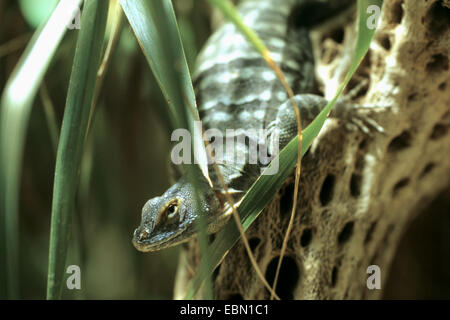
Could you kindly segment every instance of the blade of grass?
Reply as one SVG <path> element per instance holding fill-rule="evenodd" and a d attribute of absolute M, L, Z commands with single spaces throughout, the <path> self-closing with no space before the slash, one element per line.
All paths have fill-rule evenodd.
<path fill-rule="evenodd" d="M 298 135 L 287 144 L 273 162 L 278 160 L 280 165 L 278 173 L 274 175 L 261 175 L 245 195 L 239 207 L 239 213 L 244 231 L 253 223 L 259 214 L 271 200 L 283 183 L 294 167 L 297 161 L 298 147 Z M 353 61 L 344 81 L 333 98 L 324 109 L 303 132 L 303 143 L 300 155 L 304 155 L 314 139 L 318 134 L 337 99 L 348 83 L 356 69 L 368 50 L 375 30 L 368 29 L 366 24 L 367 18 L 366 8 L 371 4 L 377 5 L 381 8 L 382 0 L 359 0 L 358 11 L 360 16 L 358 34 Z M 215 267 L 208 269 L 201 265 L 194 277 L 190 283 L 186 295 L 185 299 L 192 299 L 202 283 L 204 278 L 210 275 L 216 267 L 239 239 L 240 233 L 234 223 L 230 220 L 225 227 L 219 232 L 214 241 L 209 248 L 208 254 L 210 261 Z M 268 170 L 272 167 L 270 164 Z"/>
<path fill-rule="evenodd" d="M 74 13 L 78 10 L 81 0 L 70 2 L 61 2 L 57 7 L 46 24 L 36 31 L 9 79 L 3 92 L 0 104 L 1 109 L 0 120 L 0 208 L 1 245 L 2 250 L 1 254 L 0 273 L 2 277 L 0 288 L 6 288 L 8 298 L 18 298 L 18 272 L 19 268 L 18 259 L 18 194 L 24 141 L 29 117 L 34 99 L 44 76 L 60 42 L 67 29 L 66 25 L 71 21 Z"/>
<path fill-rule="evenodd" d="M 206 152 L 201 135 L 201 129 L 194 125 L 194 121 L 199 120 L 192 84 L 172 4 L 169 0 L 157 1 L 121 0 L 122 7 L 135 34 L 143 52 L 169 105 L 169 115 L 174 128 L 188 128 L 191 133 L 192 142 L 191 144 L 194 148 L 194 154 L 197 158 L 204 176 L 208 179 Z M 195 186 L 195 195 L 197 208 L 199 208 L 198 193 L 196 178 L 201 173 L 197 165 L 184 165 L 189 181 Z M 203 253 L 207 252 L 208 244 L 206 233 L 206 222 L 201 214 L 199 227 L 200 235 L 200 245 Z M 209 277 L 206 277 L 205 295 L 207 299 L 212 298 L 212 288 Z M 209 265 L 208 255 L 203 254 L 202 264 Z"/>
<path fill-rule="evenodd" d="M 45 82 L 41 86 L 39 92 L 41 101 L 43 106 L 47 124 L 48 128 L 55 157 L 56 155 L 59 135 L 59 131 L 58 124 L 56 119 L 54 105 L 52 101 Z"/>
<path fill-rule="evenodd" d="M 0 59 L 12 53 L 13 52 L 18 50 L 25 46 L 29 41 L 30 39 L 30 34 L 24 34 L 20 36 L 0 45 Z"/>
<path fill-rule="evenodd" d="M 85 218 L 83 213 L 88 206 L 88 202 L 91 191 L 91 181 L 93 176 L 94 154 L 94 136 L 90 133 L 92 129 L 92 122 L 97 106 L 98 99 L 103 85 L 104 78 L 108 69 L 112 54 L 115 50 L 119 39 L 123 24 L 123 13 L 118 0 L 113 0 L 109 2 L 108 16 L 106 24 L 106 46 L 101 63 L 98 69 L 94 92 L 89 117 L 87 132 L 87 136 L 80 166 L 80 174 L 79 183 L 75 205 L 76 204 L 73 230 L 74 234 L 73 238 L 73 249 L 76 253 L 75 257 L 79 262 L 79 266 L 83 271 L 86 264 L 86 256 L 88 245 L 85 236 L 86 233 L 84 227 Z M 77 298 L 84 299 L 83 291 L 79 290 Z M 72 247 L 69 246 L 69 254 Z"/>
<path fill-rule="evenodd" d="M 108 35 L 108 40 L 106 48 L 101 64 L 97 73 L 97 78 L 91 110 L 89 118 L 88 131 L 89 131 L 97 102 L 103 83 L 104 78 L 110 62 L 112 53 L 116 47 L 122 30 L 122 26 L 123 16 L 121 7 L 118 0 L 113 0 L 109 2 L 109 13 L 107 21 L 106 32 Z"/>
<path fill-rule="evenodd" d="M 106 25 L 107 43 L 105 51 L 100 65 L 98 69 L 91 109 L 90 110 L 88 125 L 88 134 L 91 127 L 93 117 L 95 112 L 98 99 L 109 64 L 112 54 L 118 43 L 123 24 L 123 17 L 122 10 L 118 1 L 119 0 L 111 0 L 109 4 L 107 23 Z M 93 142 L 89 139 L 86 143 L 86 150 L 83 156 L 81 167 L 82 168 L 81 172 L 79 188 L 79 195 L 80 201 L 83 205 L 86 204 L 90 190 L 91 172 L 93 160 Z M 77 218 L 81 220 L 81 215 Z"/>
<path fill-rule="evenodd" d="M 72 220 L 72 215 L 79 176 L 79 171 L 88 125 L 89 116 L 93 98 L 96 79 L 101 57 L 109 2 L 103 1 L 87 0 L 85 4 L 81 19 L 81 26 L 75 53 L 67 96 L 66 105 L 58 148 L 56 163 L 52 209 L 47 290 L 47 299 L 57 299 L 61 297 L 63 279 Z"/>
<path fill-rule="evenodd" d="M 169 116 L 174 128 L 187 128 L 192 134 L 195 147 L 195 156 L 204 176 L 208 179 L 206 151 L 203 144 L 202 133 L 193 121 L 200 121 L 196 105 L 195 96 L 176 20 L 172 5 L 170 0 L 154 1 L 130 0 L 121 0 L 120 2 L 142 50 L 169 106 Z M 191 111 L 186 112 L 187 108 Z"/>

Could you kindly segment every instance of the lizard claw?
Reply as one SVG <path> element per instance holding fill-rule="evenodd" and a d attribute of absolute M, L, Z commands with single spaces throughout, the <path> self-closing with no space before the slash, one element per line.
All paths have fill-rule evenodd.
<path fill-rule="evenodd" d="M 359 130 L 363 132 L 363 133 L 367 135 L 372 136 L 374 131 L 379 133 L 384 134 L 384 128 L 381 126 L 373 119 L 366 113 L 362 113 L 358 110 L 356 113 L 352 114 L 349 120 L 348 125 L 347 127 L 351 130 Z"/>
<path fill-rule="evenodd" d="M 351 103 L 352 100 L 356 98 L 357 98 L 360 93 L 365 87 L 366 90 L 369 84 L 369 83 L 368 79 L 364 78 L 362 79 L 360 79 L 358 84 L 349 91 L 342 95 L 341 100 L 347 103 Z"/>
<path fill-rule="evenodd" d="M 334 108 L 335 115 L 339 118 L 344 120 L 348 129 L 353 130 L 357 130 L 362 132 L 367 135 L 371 136 L 374 132 L 383 133 L 385 132 L 382 126 L 379 125 L 372 117 L 372 111 L 380 108 L 377 106 L 373 106 L 353 104 L 346 102 L 342 100 L 338 100 Z"/>

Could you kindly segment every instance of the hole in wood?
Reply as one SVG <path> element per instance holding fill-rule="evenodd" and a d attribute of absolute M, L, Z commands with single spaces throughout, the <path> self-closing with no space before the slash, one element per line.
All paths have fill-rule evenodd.
<path fill-rule="evenodd" d="M 338 267 L 336 266 L 334 266 L 332 270 L 331 277 L 331 286 L 334 287 L 336 286 L 338 278 Z"/>
<path fill-rule="evenodd" d="M 363 139 L 359 144 L 358 149 L 360 150 L 364 150 L 367 146 L 367 139 Z"/>
<path fill-rule="evenodd" d="M 312 239 L 312 233 L 313 235 L 312 229 L 308 228 L 306 228 L 305 230 L 304 228 L 300 241 L 300 243 L 302 247 L 305 247 L 309 245 Z"/>
<path fill-rule="evenodd" d="M 430 61 L 426 66 L 426 71 L 429 73 L 436 73 L 449 70 L 449 64 L 448 57 L 443 54 L 438 54 L 432 55 Z"/>
<path fill-rule="evenodd" d="M 388 9 L 387 11 L 389 14 L 389 19 L 390 23 L 396 24 L 400 24 L 402 20 L 404 12 L 403 9 L 402 4 L 403 6 L 403 1 L 398 1 L 394 3 L 391 10 L 389 11 Z"/>
<path fill-rule="evenodd" d="M 300 275 L 299 268 L 296 263 L 294 259 L 288 256 L 284 256 L 281 266 L 279 277 L 277 282 L 276 291 L 277 295 L 282 299 L 294 299 L 294 289 L 296 288 Z M 276 270 L 279 258 L 280 257 L 276 256 L 270 262 L 267 268 L 266 273 L 266 279 L 268 283 L 272 285 L 274 280 Z M 265 289 L 269 297 L 270 295 L 269 291 Z"/>
<path fill-rule="evenodd" d="M 344 32 L 343 28 L 337 28 L 333 30 L 332 30 L 328 36 L 328 38 L 330 38 L 335 42 L 339 44 L 340 44 L 343 42 L 345 33 Z"/>
<path fill-rule="evenodd" d="M 354 174 L 356 173 L 352 174 L 350 181 L 350 192 L 352 196 L 352 197 L 356 198 L 360 196 L 361 190 L 361 184 L 362 178 L 360 174 Z"/>
<path fill-rule="evenodd" d="M 414 92 L 414 93 L 409 94 L 407 98 L 409 100 L 407 101 L 412 101 L 416 99 L 417 97 L 417 93 Z"/>
<path fill-rule="evenodd" d="M 254 251 L 259 244 L 260 243 L 260 239 L 258 237 L 254 237 L 248 240 L 249 244 L 251 250 Z"/>
<path fill-rule="evenodd" d="M 290 215 L 291 211 L 292 211 L 293 199 L 294 189 L 295 185 L 296 184 L 292 183 L 287 186 L 286 186 L 280 199 L 280 212 L 281 216 Z"/>
<path fill-rule="evenodd" d="M 391 48 L 391 42 L 388 35 L 385 35 L 381 37 L 380 41 L 379 41 L 381 46 L 386 50 L 389 51 Z"/>
<path fill-rule="evenodd" d="M 431 134 L 430 135 L 430 139 L 433 140 L 437 140 L 441 138 L 447 134 L 448 130 L 448 125 L 438 123 L 434 126 Z"/>
<path fill-rule="evenodd" d="M 331 174 L 328 174 L 323 183 L 322 186 L 320 193 L 320 201 L 322 205 L 323 206 L 327 205 L 332 200 L 334 191 L 335 180 L 335 176 Z"/>
<path fill-rule="evenodd" d="M 408 185 L 410 181 L 410 179 L 408 178 L 404 178 L 396 183 L 393 189 L 393 196 L 397 195 L 401 189 L 402 189 Z"/>
<path fill-rule="evenodd" d="M 438 37 L 447 31 L 450 27 L 450 8 L 443 5 L 443 1 L 437 1 L 430 6 L 430 8 L 426 14 L 424 20 L 429 30 L 430 35 L 434 37 Z"/>
<path fill-rule="evenodd" d="M 420 175 L 421 178 L 425 177 L 427 175 L 434 169 L 435 165 L 435 164 L 431 162 L 427 164 L 422 171 Z"/>
<path fill-rule="evenodd" d="M 342 245 L 348 241 L 351 237 L 353 233 L 354 223 L 353 221 L 349 221 L 351 222 L 347 222 L 341 231 L 338 236 L 338 244 L 341 245 Z"/>
<path fill-rule="evenodd" d="M 402 150 L 411 146 L 411 135 L 408 131 L 404 131 L 399 135 L 392 140 L 388 146 L 388 152 L 397 152 Z"/>

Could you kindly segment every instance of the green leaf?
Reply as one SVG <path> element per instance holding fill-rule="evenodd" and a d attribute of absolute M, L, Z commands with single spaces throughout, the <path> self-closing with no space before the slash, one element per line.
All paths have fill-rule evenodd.
<path fill-rule="evenodd" d="M 298 136 L 291 140 L 288 144 L 273 161 L 279 160 L 279 170 L 277 174 L 273 175 L 261 175 L 259 179 L 253 184 L 244 197 L 238 209 L 244 230 L 245 230 L 253 223 L 260 213 L 270 201 L 292 171 L 297 161 Z M 367 52 L 375 30 L 367 28 L 366 22 L 368 17 L 367 11 L 368 5 L 376 5 L 381 8 L 382 0 L 358 0 L 358 9 L 359 25 L 357 41 L 351 66 L 342 85 L 339 88 L 334 97 L 319 115 L 315 119 L 303 132 L 302 156 L 304 155 L 315 137 L 317 136 L 334 104 L 341 93 L 356 70 L 360 62 Z M 206 253 L 210 262 L 208 265 L 201 264 L 190 284 L 187 291 L 186 299 L 192 299 L 202 284 L 204 279 L 212 274 L 215 268 L 227 253 L 239 239 L 240 234 L 233 219 L 230 219 L 226 226 L 220 231 Z"/>
<path fill-rule="evenodd" d="M 34 99 L 47 69 L 63 36 L 67 30 L 66 26 L 72 19 L 73 13 L 77 11 L 82 0 L 67 3 L 63 2 L 59 4 L 46 24 L 41 29 L 37 30 L 5 86 L 0 103 L 0 231 L 0 297 L 18 298 L 18 289 L 19 285 L 18 276 L 19 265 L 18 260 L 18 194 L 23 150 L 28 121 Z"/>
<path fill-rule="evenodd" d="M 174 128 L 187 128 L 192 134 L 192 142 L 195 147 L 195 156 L 205 177 L 208 177 L 206 150 L 205 150 L 200 130 L 193 122 L 200 120 L 196 106 L 195 96 L 186 60 L 179 33 L 173 8 L 170 0 L 153 1 L 131 0 L 121 0 L 120 2 L 131 26 L 169 106 L 169 115 Z"/>
<path fill-rule="evenodd" d="M 49 17 L 58 3 L 58 0 L 40 0 L 37 4 L 35 0 L 19 0 L 19 4 L 23 15 L 30 26 L 36 28 L 49 18 Z"/>
<path fill-rule="evenodd" d="M 122 7 L 135 34 L 143 52 L 168 103 L 170 119 L 174 128 L 187 128 L 191 134 L 191 145 L 194 149 L 193 153 L 201 167 L 194 165 L 185 165 L 185 171 L 189 180 L 196 186 L 196 181 L 195 177 L 201 174 L 200 169 L 205 177 L 208 177 L 206 154 L 200 128 L 196 126 L 194 121 L 199 120 L 198 112 L 196 107 L 195 98 L 189 71 L 179 33 L 173 8 L 170 0 L 151 1 L 133 0 L 121 0 Z M 200 243 L 202 252 L 206 251 L 208 246 L 206 234 L 206 223 L 201 215 L 200 222 Z M 212 291 L 208 276 L 205 294 L 207 298 L 212 298 Z M 211 267 L 207 257 L 202 263 Z M 197 188 L 195 194 L 198 200 Z"/>
<path fill-rule="evenodd" d="M 77 188 L 79 181 L 79 173 L 88 125 L 89 116 L 93 98 L 95 85 L 97 78 L 97 72 L 101 59 L 108 7 L 108 1 L 87 0 L 85 4 L 81 19 L 81 26 L 76 48 L 69 85 L 65 110 L 58 147 L 55 174 L 52 209 L 47 290 L 47 299 L 57 299 L 61 296 L 68 245 Z"/>

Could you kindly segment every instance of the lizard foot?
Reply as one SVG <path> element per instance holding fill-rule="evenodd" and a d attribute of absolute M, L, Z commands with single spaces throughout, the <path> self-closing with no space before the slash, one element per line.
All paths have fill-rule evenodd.
<path fill-rule="evenodd" d="M 335 107 L 336 113 L 340 114 L 339 118 L 344 119 L 346 126 L 350 130 L 356 131 L 354 130 L 360 131 L 367 135 L 372 136 L 375 131 L 382 134 L 385 132 L 382 126 L 381 126 L 373 119 L 371 114 L 374 110 L 379 108 L 376 106 L 365 106 L 353 104 L 345 103 L 338 101 Z"/>
<path fill-rule="evenodd" d="M 371 136 L 376 132 L 383 134 L 385 132 L 382 126 L 379 125 L 367 112 L 363 112 L 360 110 L 356 110 L 350 117 L 349 121 L 346 123 L 346 127 L 350 130 L 357 130 L 361 131 L 365 134 Z"/>

